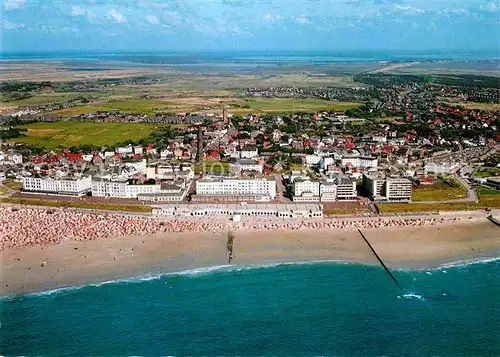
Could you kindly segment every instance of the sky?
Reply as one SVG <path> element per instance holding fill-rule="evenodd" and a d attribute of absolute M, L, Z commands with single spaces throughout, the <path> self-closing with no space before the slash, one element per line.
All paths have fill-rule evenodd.
<path fill-rule="evenodd" d="M 1 39 L 2 51 L 9 52 L 91 51 L 168 51 L 293 50 L 456 50 L 500 50 L 500 0 L 266 0 L 5 0 L 1 0 Z"/>

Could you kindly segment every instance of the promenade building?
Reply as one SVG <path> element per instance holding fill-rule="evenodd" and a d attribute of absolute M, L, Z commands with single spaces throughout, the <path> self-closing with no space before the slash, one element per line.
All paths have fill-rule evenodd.
<path fill-rule="evenodd" d="M 315 202 L 320 200 L 320 190 L 321 182 L 299 177 L 293 180 L 293 202 Z"/>
<path fill-rule="evenodd" d="M 336 183 L 332 182 L 323 182 L 320 186 L 320 194 L 321 202 L 324 202 L 335 201 L 337 198 L 338 185 Z"/>
<path fill-rule="evenodd" d="M 196 195 L 192 196 L 193 201 L 267 201 L 276 199 L 276 183 L 274 179 L 270 178 L 229 178 L 209 176 L 196 181 Z"/>
<path fill-rule="evenodd" d="M 254 217 L 277 217 L 285 219 L 302 218 L 323 218 L 323 206 L 320 204 L 300 204 L 292 203 L 286 204 L 262 203 L 260 204 L 171 204 L 154 206 L 152 212 L 158 215 L 169 216 L 192 217 L 226 217 L 234 219 L 247 216 Z"/>
<path fill-rule="evenodd" d="M 329 202 L 339 200 L 356 200 L 357 196 L 356 181 L 348 178 L 338 178 L 334 180 L 322 181 L 316 181 L 302 178 L 298 178 L 293 181 L 293 189 L 294 191 L 293 202 Z"/>
<path fill-rule="evenodd" d="M 60 195 L 79 196 L 83 196 L 91 191 L 91 177 L 89 176 L 78 178 L 72 178 L 68 177 L 59 179 L 55 178 L 46 178 L 24 177 L 23 180 L 23 191 L 27 192 Z"/>
<path fill-rule="evenodd" d="M 157 184 L 151 184 L 141 185 L 131 184 L 129 180 L 123 179 L 99 178 L 95 176 L 91 183 L 92 196 L 99 197 L 122 198 L 138 198 L 138 195 L 147 194 L 153 194 L 160 193 L 161 185 Z"/>

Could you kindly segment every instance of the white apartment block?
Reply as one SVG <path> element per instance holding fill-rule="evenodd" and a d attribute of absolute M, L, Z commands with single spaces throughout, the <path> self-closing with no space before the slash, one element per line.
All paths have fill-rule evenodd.
<path fill-rule="evenodd" d="M 321 157 L 317 155 L 306 155 L 305 157 L 305 161 L 307 165 L 316 165 L 320 163 Z"/>
<path fill-rule="evenodd" d="M 91 189 L 91 176 L 88 176 L 77 179 L 63 179 L 43 178 L 23 177 L 23 190 L 29 192 L 34 192 L 50 194 L 81 196 L 86 195 Z"/>
<path fill-rule="evenodd" d="M 189 187 L 185 187 L 185 185 L 169 185 L 166 187 L 162 187 L 162 190 L 158 193 L 144 193 L 138 194 L 138 200 L 143 201 L 149 201 L 156 202 L 167 201 L 172 202 L 179 201 L 183 201 L 186 196 L 188 192 Z"/>
<path fill-rule="evenodd" d="M 387 136 L 383 135 L 374 135 L 372 138 L 373 141 L 381 143 L 387 143 Z"/>
<path fill-rule="evenodd" d="M 312 181 L 308 179 L 301 179 L 299 178 L 294 180 L 293 185 L 294 192 L 294 196 L 299 197 L 305 196 L 309 197 L 314 196 L 319 197 L 320 193 L 320 182 L 318 181 Z"/>
<path fill-rule="evenodd" d="M 410 201 L 412 197 L 412 183 L 409 179 L 405 178 L 391 178 L 386 181 L 386 195 L 387 199 L 392 200 L 401 200 Z"/>
<path fill-rule="evenodd" d="M 426 164 L 424 168 L 425 172 L 425 175 L 434 174 L 446 174 L 454 172 L 458 170 L 460 166 L 460 165 L 456 163 L 450 164 L 452 163 L 436 163 L 432 162 L 427 164 Z"/>
<path fill-rule="evenodd" d="M 144 152 L 144 150 L 142 146 L 134 146 L 133 149 L 134 154 L 135 154 L 138 155 L 136 154 L 142 155 Z"/>
<path fill-rule="evenodd" d="M 14 164 L 22 164 L 23 160 L 23 158 L 22 154 L 20 154 L 16 153 L 16 154 L 9 155 Z"/>
<path fill-rule="evenodd" d="M 363 184 L 366 190 L 374 200 L 393 200 L 410 201 L 412 194 L 412 182 L 407 178 L 395 178 L 383 177 L 380 173 L 371 175 L 363 174 Z"/>
<path fill-rule="evenodd" d="M 148 179 L 159 179 L 163 180 L 179 178 L 183 178 L 186 182 L 194 179 L 194 172 L 191 166 L 175 164 L 162 163 L 158 164 L 148 165 L 146 169 L 146 175 Z"/>
<path fill-rule="evenodd" d="M 339 200 L 353 200 L 357 199 L 357 194 L 356 183 L 354 180 L 346 179 L 339 179 L 335 182 L 331 181 L 323 182 L 300 179 L 298 179 L 293 182 L 294 188 L 293 202 L 314 202 L 318 201 L 325 202 Z"/>
<path fill-rule="evenodd" d="M 322 170 L 326 170 L 328 167 L 329 166 L 334 164 L 335 163 L 335 159 L 332 157 L 322 157 L 319 163 L 320 169 Z"/>
<path fill-rule="evenodd" d="M 120 154 L 122 155 L 126 155 L 133 154 L 133 147 L 131 146 L 127 146 L 123 147 L 117 147 L 115 148 L 115 152 Z"/>
<path fill-rule="evenodd" d="M 253 149 L 248 148 L 244 148 L 244 149 L 238 152 L 240 158 L 245 159 L 251 159 L 257 157 L 258 157 L 258 152 L 257 148 Z"/>
<path fill-rule="evenodd" d="M 340 200 L 356 200 L 357 198 L 357 194 L 356 181 L 348 179 L 341 179 L 337 184 L 337 199 Z"/>
<path fill-rule="evenodd" d="M 332 182 L 325 182 L 321 184 L 320 189 L 321 202 L 335 201 L 337 198 L 337 184 L 336 184 Z"/>
<path fill-rule="evenodd" d="M 128 198 L 137 198 L 141 194 L 149 194 L 160 193 L 161 185 L 137 185 L 131 184 L 127 181 L 118 181 L 102 179 L 95 179 L 91 181 L 92 196 L 101 197 Z"/>
<path fill-rule="evenodd" d="M 241 160 L 236 160 L 236 162 L 235 163 L 231 165 L 231 170 L 232 172 L 236 172 L 238 173 L 242 171 L 255 171 L 261 173 L 263 172 L 263 165 L 260 163 L 254 160 L 250 159 L 239 159 Z"/>
<path fill-rule="evenodd" d="M 125 163 L 125 166 L 132 169 L 131 170 L 130 172 L 145 172 L 147 164 L 146 159 L 144 159 L 142 160 L 133 162 L 129 162 Z"/>
<path fill-rule="evenodd" d="M 201 196 L 243 196 L 248 195 L 269 197 L 271 200 L 276 198 L 276 183 L 274 179 L 269 179 L 265 178 L 261 179 L 255 179 L 219 178 L 215 178 L 207 177 L 196 182 L 196 195 Z"/>
<path fill-rule="evenodd" d="M 359 168 L 359 167 L 368 168 L 376 168 L 378 165 L 378 159 L 374 157 L 370 156 L 356 155 L 344 155 L 341 160 L 342 167 L 343 166 L 349 166 Z"/>

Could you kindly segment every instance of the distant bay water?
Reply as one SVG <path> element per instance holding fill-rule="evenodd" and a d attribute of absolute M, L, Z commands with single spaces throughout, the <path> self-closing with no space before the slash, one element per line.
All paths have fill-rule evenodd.
<path fill-rule="evenodd" d="M 436 61 L 445 60 L 450 61 L 499 60 L 499 53 L 497 48 L 492 50 L 474 51 L 463 50 L 459 51 L 387 51 L 381 50 L 363 51 L 359 50 L 333 51 L 322 50 L 272 51 L 245 51 L 231 52 L 227 51 L 213 52 L 139 52 L 135 51 L 97 52 L 62 51 L 50 52 L 6 52 L 2 54 L 2 60 L 15 60 L 88 59 L 149 64 L 173 64 L 181 65 L 226 63 L 230 62 L 239 63 L 258 63 L 262 64 L 269 63 L 314 63 L 323 64 L 339 62 L 363 62 L 386 61 Z"/>
<path fill-rule="evenodd" d="M 500 356 L 500 260 L 493 259 L 475 263 L 465 262 L 447 265 L 431 270 L 394 270 L 395 274 L 407 291 L 400 292 L 381 267 L 330 262 L 286 264 L 255 267 L 223 267 L 193 270 L 175 274 L 146 277 L 1 299 L 1 355 L 53 355 L 64 356 L 97 355 L 321 355 Z"/>

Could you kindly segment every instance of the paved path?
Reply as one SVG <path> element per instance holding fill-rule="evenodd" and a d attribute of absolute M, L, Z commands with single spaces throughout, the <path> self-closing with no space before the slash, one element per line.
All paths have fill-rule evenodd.
<path fill-rule="evenodd" d="M 283 183 L 283 179 L 282 175 L 277 175 L 279 174 L 275 175 L 275 179 L 277 187 L 277 200 L 281 202 L 290 203 L 291 201 L 286 197 L 283 195 L 286 193 L 286 189 Z"/>

